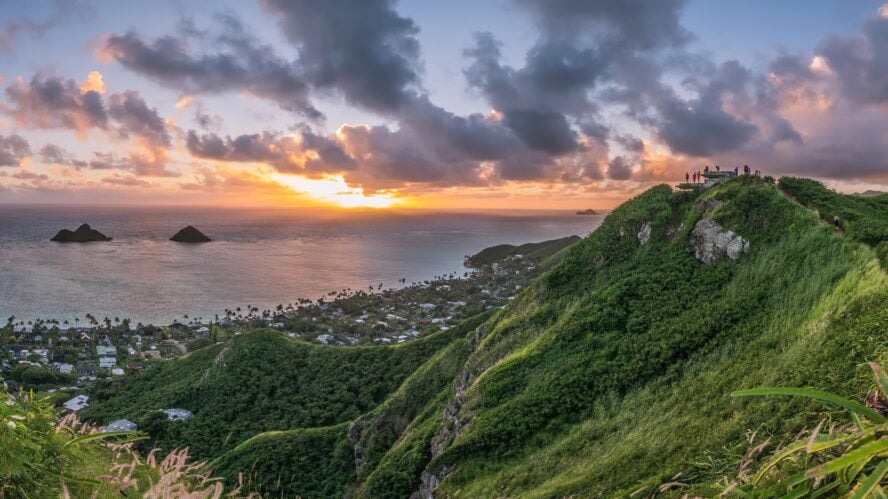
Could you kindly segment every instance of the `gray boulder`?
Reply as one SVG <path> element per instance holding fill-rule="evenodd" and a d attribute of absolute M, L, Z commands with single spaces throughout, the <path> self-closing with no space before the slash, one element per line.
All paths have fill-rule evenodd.
<path fill-rule="evenodd" d="M 749 241 L 732 231 L 724 229 L 716 222 L 710 219 L 702 219 L 695 225 L 688 243 L 688 251 L 694 254 L 696 259 L 705 263 L 712 263 L 725 255 L 734 262 L 743 254 L 749 253 L 750 249 Z"/>
<path fill-rule="evenodd" d="M 647 244 L 650 239 L 652 228 L 650 222 L 645 222 L 642 226 L 640 230 L 637 235 L 639 242 L 642 246 Z"/>

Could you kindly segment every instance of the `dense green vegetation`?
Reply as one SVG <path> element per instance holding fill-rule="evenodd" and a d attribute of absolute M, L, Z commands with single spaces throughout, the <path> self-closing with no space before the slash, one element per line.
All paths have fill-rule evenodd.
<path fill-rule="evenodd" d="M 467 264 L 473 267 L 479 267 L 492 264 L 510 256 L 520 255 L 538 262 L 542 262 L 557 254 L 563 250 L 576 244 L 582 239 L 578 236 L 569 236 L 567 237 L 535 243 L 528 243 L 516 246 L 507 244 L 496 245 L 485 249 L 467 258 Z"/>
<path fill-rule="evenodd" d="M 253 488 L 270 496 L 327 497 L 331 496 L 406 497 L 423 486 L 422 477 L 436 476 L 436 495 L 446 497 L 530 497 L 651 495 L 680 473 L 678 493 L 718 494 L 721 479 L 735 477 L 749 447 L 748 431 L 781 442 L 819 420 L 821 405 L 804 399 L 736 399 L 729 395 L 739 389 L 763 386 L 812 387 L 859 399 L 873 383 L 865 361 L 884 362 L 888 346 L 888 282 L 874 250 L 884 244 L 868 226 L 888 217 L 878 202 L 843 218 L 849 225 L 839 232 L 780 191 L 789 189 L 746 175 L 700 192 L 673 193 L 667 185 L 653 188 L 610 213 L 597 231 L 561 254 L 563 260 L 500 311 L 478 317 L 457 328 L 396 347 L 343 348 L 308 345 L 265 330 L 239 336 L 226 346 L 210 346 L 99 391 L 87 415 L 94 418 L 139 417 L 170 404 L 194 410 L 195 418 L 185 422 L 145 421 L 154 439 L 161 446 L 192 445 L 201 456 L 216 457 L 211 466 L 231 481 L 242 470 Z M 692 228 L 704 217 L 749 239 L 751 251 L 735 261 L 698 262 L 688 250 Z M 651 224 L 651 239 L 643 245 L 637 235 L 644 224 Z M 813 196 L 792 192 L 795 199 L 808 207 Z M 835 421 L 851 421 L 839 412 Z"/>
<path fill-rule="evenodd" d="M 131 419 L 149 432 L 152 438 L 144 445 L 169 450 L 187 445 L 196 458 L 215 457 L 260 432 L 332 425 L 352 420 L 382 403 L 414 371 L 436 352 L 452 341 L 457 330 L 439 333 L 395 347 L 367 347 L 331 348 L 292 339 L 275 330 L 257 330 L 233 338 L 230 342 L 202 349 L 170 362 L 156 363 L 150 368 L 124 379 L 111 379 L 99 385 L 94 394 L 92 405 L 80 413 L 84 418 L 102 424 L 121 418 Z M 164 421 L 156 412 L 169 406 L 190 409 L 195 416 L 185 421 Z"/>
<path fill-rule="evenodd" d="M 876 249 L 883 267 L 888 268 L 888 216 L 888 195 L 867 196 L 845 195 L 826 188 L 823 184 L 814 180 L 801 178 L 783 177 L 779 183 L 780 188 L 792 196 L 806 207 L 816 210 L 824 221 L 833 224 L 833 217 L 838 215 L 841 228 L 852 238 L 869 245 Z"/>

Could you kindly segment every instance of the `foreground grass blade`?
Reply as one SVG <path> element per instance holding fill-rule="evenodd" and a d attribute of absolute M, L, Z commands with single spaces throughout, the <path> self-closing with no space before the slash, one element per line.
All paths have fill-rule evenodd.
<path fill-rule="evenodd" d="M 860 486 L 851 497 L 851 499 L 862 499 L 872 494 L 879 485 L 882 478 L 888 470 L 888 460 L 883 460 L 873 471 L 870 475 L 860 482 Z"/>
<path fill-rule="evenodd" d="M 870 362 L 869 365 L 875 374 L 876 382 L 881 392 L 883 397 L 888 397 L 888 373 L 887 375 L 880 365 L 874 362 Z"/>
<path fill-rule="evenodd" d="M 853 413 L 867 418 L 878 423 L 887 423 L 888 419 L 883 416 L 876 411 L 865 406 L 859 403 L 824 391 L 808 388 L 782 387 L 766 387 L 736 391 L 730 394 L 734 397 L 757 396 L 770 396 L 779 395 L 804 397 L 824 402 L 841 407 Z"/>
<path fill-rule="evenodd" d="M 872 459 L 882 452 L 888 451 L 888 439 L 881 439 L 862 446 L 826 463 L 811 469 L 806 473 L 809 478 L 826 475 L 837 472 L 852 465 L 861 461 L 868 461 Z"/>

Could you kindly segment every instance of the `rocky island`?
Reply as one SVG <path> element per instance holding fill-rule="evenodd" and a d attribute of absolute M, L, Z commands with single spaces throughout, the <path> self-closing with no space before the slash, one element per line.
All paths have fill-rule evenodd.
<path fill-rule="evenodd" d="M 169 239 L 172 241 L 186 243 L 199 243 L 210 242 L 213 240 L 207 236 L 193 226 L 189 225 L 179 231 Z"/>
<path fill-rule="evenodd" d="M 599 213 L 593 209 L 589 208 L 589 209 L 578 211 L 577 210 L 576 215 L 598 215 Z"/>
<path fill-rule="evenodd" d="M 112 241 L 112 238 L 106 236 L 100 232 L 92 228 L 87 224 L 83 224 L 74 231 L 71 231 L 67 229 L 60 230 L 50 241 L 65 243 L 72 242 L 80 243 L 87 242 Z"/>

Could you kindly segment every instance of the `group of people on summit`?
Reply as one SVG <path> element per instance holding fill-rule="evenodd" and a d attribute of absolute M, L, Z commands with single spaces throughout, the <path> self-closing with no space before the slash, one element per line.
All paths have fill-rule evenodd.
<path fill-rule="evenodd" d="M 686 172 L 686 183 L 702 183 L 704 175 L 709 173 L 710 169 L 708 165 L 706 165 L 703 170 L 691 173 Z M 749 175 L 753 174 L 751 168 L 747 165 L 743 165 L 743 175 Z M 739 167 L 735 167 L 732 173 L 729 169 L 726 174 L 735 176 L 739 176 Z M 762 173 L 758 170 L 754 170 L 754 176 L 760 177 Z M 721 172 L 719 165 L 715 165 L 715 172 Z"/>

